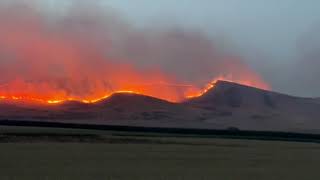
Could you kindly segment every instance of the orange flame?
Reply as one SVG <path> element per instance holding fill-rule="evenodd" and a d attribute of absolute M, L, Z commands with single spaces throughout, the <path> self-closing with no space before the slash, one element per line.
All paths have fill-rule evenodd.
<path fill-rule="evenodd" d="M 260 79 L 258 75 L 237 61 L 219 60 L 219 69 L 210 63 L 212 58 L 221 58 L 215 54 L 213 43 L 201 36 L 197 44 L 198 35 L 183 41 L 185 34 L 169 36 L 169 40 L 176 39 L 172 42 L 160 35 L 160 44 L 147 40 L 144 46 L 137 48 L 138 53 L 131 53 L 126 51 L 128 41 L 121 42 L 131 36 L 120 38 L 122 29 L 115 28 L 115 32 L 110 27 L 115 24 L 106 24 L 104 16 L 87 16 L 83 13 L 76 14 L 59 21 L 47 21 L 47 18 L 40 16 L 38 12 L 28 8 L 8 9 L 0 4 L 0 20 L 1 24 L 0 33 L 0 100 L 18 102 L 23 101 L 50 104 L 58 104 L 67 101 L 77 101 L 85 103 L 95 103 L 109 97 L 115 93 L 132 93 L 146 95 L 173 102 L 183 101 L 187 98 L 201 96 L 212 88 L 217 80 L 227 80 L 251 86 L 263 88 L 268 87 Z M 178 72 L 165 73 L 159 69 L 150 69 L 150 65 L 141 67 L 131 61 L 121 61 L 125 59 L 140 59 L 134 55 L 139 53 L 142 48 L 141 54 L 147 59 L 177 59 L 174 65 L 181 65 L 180 72 L 188 61 L 191 71 L 185 71 L 189 73 L 203 68 L 194 68 L 193 65 L 202 64 L 209 69 L 200 73 L 199 77 L 186 81 L 189 75 L 180 78 Z M 224 76 L 216 78 L 204 88 L 199 88 L 199 82 L 203 75 L 211 71 L 211 67 L 215 67 L 212 72 L 219 73 L 233 73 L 240 77 Z M 141 39 L 150 39 L 146 38 L 137 38 L 139 42 L 134 41 L 128 44 L 129 47 L 138 45 Z M 149 44 L 157 44 L 148 51 Z M 117 52 L 122 55 L 123 51 L 128 53 L 123 56 L 117 56 Z M 171 44 L 167 51 L 162 51 L 166 46 Z M 140 37 L 140 32 L 132 37 Z M 189 58 L 189 49 L 193 50 Z M 207 62 L 198 61 L 198 57 Z M 113 51 L 119 47 L 121 51 Z M 225 62 L 229 62 L 227 69 Z M 169 68 L 175 70 L 174 66 Z M 130 28 L 124 32 L 129 32 Z"/>
<path fill-rule="evenodd" d="M 199 97 L 205 94 L 209 91 L 214 88 L 217 82 L 221 80 L 225 81 L 238 83 L 243 85 L 255 87 L 267 90 L 271 89 L 268 85 L 262 81 L 258 80 L 254 81 L 255 78 L 244 80 L 235 80 L 230 76 L 222 76 L 215 78 L 202 89 L 196 87 L 192 85 L 166 84 L 169 86 L 174 86 L 185 89 L 181 89 L 185 92 L 181 100 L 177 97 L 173 96 L 165 98 L 166 97 L 161 95 L 163 89 L 159 88 L 158 91 L 158 95 L 153 92 L 149 92 L 147 91 L 141 92 L 137 90 L 120 90 L 108 93 L 102 96 L 96 97 L 98 96 L 91 96 L 91 98 L 71 97 L 63 97 L 54 99 L 49 97 L 43 97 L 35 95 L 28 94 L 24 95 L 0 95 L 0 100 L 7 101 L 13 101 L 17 102 L 21 101 L 26 102 L 31 102 L 49 104 L 59 104 L 63 103 L 67 101 L 76 101 L 88 104 L 95 103 L 107 99 L 114 94 L 122 93 L 131 94 L 135 94 L 151 96 L 157 98 L 173 102 L 177 102 L 186 99 Z"/>
<path fill-rule="evenodd" d="M 245 79 L 236 80 L 230 75 L 228 76 L 221 76 L 213 79 L 210 83 L 206 85 L 206 87 L 194 94 L 188 95 L 185 97 L 188 98 L 188 99 L 200 97 L 202 96 L 215 87 L 217 82 L 220 81 L 224 81 L 231 82 L 243 85 L 248 86 L 254 87 L 266 90 L 270 90 L 270 86 L 258 78 L 252 76 L 251 78 Z"/>

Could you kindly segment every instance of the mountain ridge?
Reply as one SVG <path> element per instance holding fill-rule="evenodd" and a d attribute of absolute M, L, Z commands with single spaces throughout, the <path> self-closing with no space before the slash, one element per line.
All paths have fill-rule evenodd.
<path fill-rule="evenodd" d="M 48 121 L 86 123 L 136 126 L 157 127 L 193 128 L 214 129 L 226 129 L 232 127 L 244 130 L 259 130 L 295 132 L 316 131 L 320 132 L 320 124 L 317 120 L 320 115 L 319 111 L 320 105 L 317 99 L 303 98 L 292 96 L 225 81 L 218 81 L 213 88 L 200 97 L 192 98 L 180 103 L 174 103 L 148 96 L 138 94 L 126 93 L 117 93 L 101 101 L 91 104 L 87 104 L 79 102 L 65 102 L 61 104 L 51 105 L 42 107 L 38 106 L 31 107 L 24 105 L 22 106 L 11 104 L 0 103 L 0 120 L 25 120 Z"/>

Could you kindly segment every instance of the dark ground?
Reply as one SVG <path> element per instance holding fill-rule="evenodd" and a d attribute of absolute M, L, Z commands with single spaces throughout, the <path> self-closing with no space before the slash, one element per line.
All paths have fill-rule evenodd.
<path fill-rule="evenodd" d="M 22 179 L 27 180 L 41 180 L 46 179 L 50 180 L 93 179 L 128 180 L 152 179 L 157 180 L 182 180 L 197 179 L 249 180 L 264 179 L 268 180 L 287 179 L 293 180 L 297 179 L 316 179 L 320 178 L 318 170 L 320 144 L 295 142 L 273 141 L 239 140 L 199 137 L 161 135 L 154 133 L 148 134 L 106 131 L 20 127 L 11 127 L 1 126 L 0 130 L 3 139 L 0 144 L 0 180 L 8 180 Z"/>

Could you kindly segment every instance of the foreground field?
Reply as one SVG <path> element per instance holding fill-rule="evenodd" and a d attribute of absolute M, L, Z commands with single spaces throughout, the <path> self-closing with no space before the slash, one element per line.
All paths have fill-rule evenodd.
<path fill-rule="evenodd" d="M 320 161 L 320 144 L 270 141 L 237 140 L 185 137 L 175 137 L 139 136 L 127 134 L 114 135 L 110 132 L 95 132 L 98 134 L 102 134 L 107 141 L 91 143 L 69 142 L 62 142 L 49 140 L 42 137 L 35 141 L 26 138 L 24 142 L 15 142 L 0 143 L 0 180 L 7 180 L 21 179 L 26 180 L 73 180 L 91 179 L 122 180 L 140 180 L 144 179 L 157 180 L 210 180 L 214 179 L 229 180 L 251 180 L 304 179 L 319 179 L 318 165 Z M 27 133 L 27 132 L 40 133 L 51 131 L 65 135 L 67 130 L 27 129 L 2 128 L 2 132 Z M 71 134 L 76 134 L 80 132 L 72 129 Z M 87 133 L 94 133 L 91 131 L 83 131 Z M 71 136 L 76 138 L 79 136 Z"/>

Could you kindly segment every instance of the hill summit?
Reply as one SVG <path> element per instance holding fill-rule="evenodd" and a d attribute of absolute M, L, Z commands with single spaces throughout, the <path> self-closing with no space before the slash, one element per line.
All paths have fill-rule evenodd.
<path fill-rule="evenodd" d="M 31 106 L 16 104 L 0 103 L 0 120 L 21 120 L 44 121 L 66 122 L 94 124 L 104 124 L 134 126 L 159 127 L 192 128 L 217 129 L 226 129 L 233 127 L 244 130 L 290 131 L 291 132 L 320 132 L 320 121 L 317 120 L 320 116 L 320 106 L 319 99 L 305 98 L 301 98 L 260 89 L 226 81 L 217 81 L 215 86 L 200 97 L 193 98 L 181 103 L 173 103 L 163 100 L 138 94 L 118 93 L 114 94 L 106 99 L 92 104 L 88 104 L 76 102 L 68 102 L 61 104 L 50 106 Z"/>

